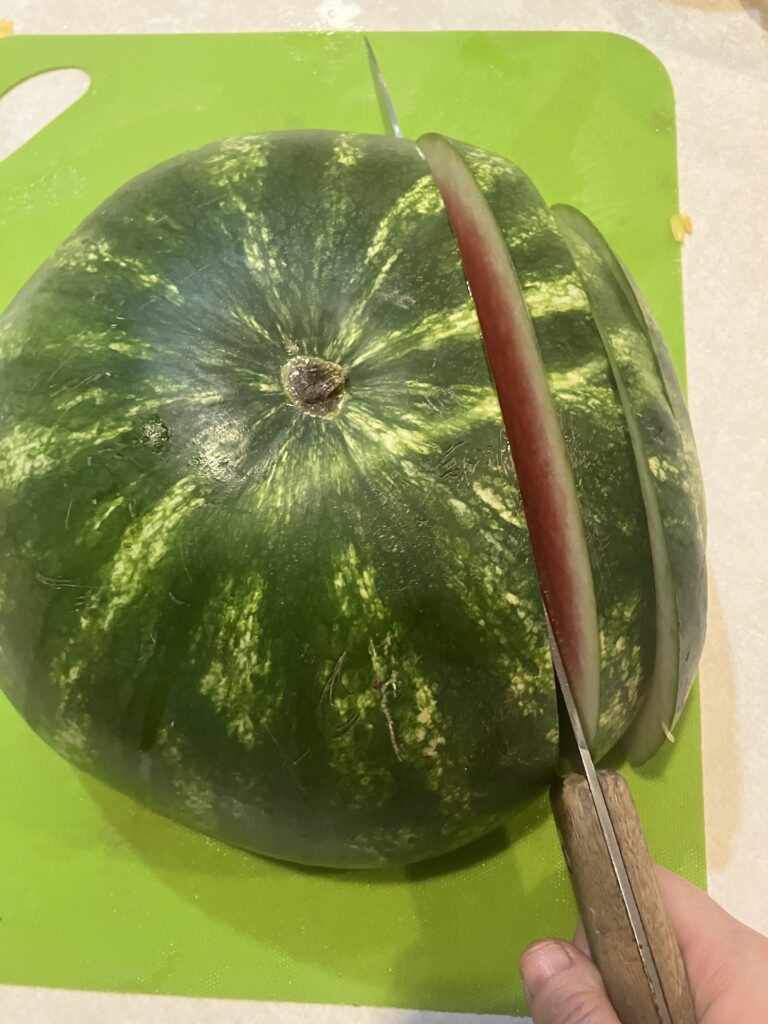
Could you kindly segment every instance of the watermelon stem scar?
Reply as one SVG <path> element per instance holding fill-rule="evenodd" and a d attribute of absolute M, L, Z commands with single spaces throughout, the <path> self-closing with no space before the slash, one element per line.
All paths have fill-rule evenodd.
<path fill-rule="evenodd" d="M 303 356 L 294 356 L 281 368 L 281 381 L 286 394 L 293 405 L 312 415 L 327 418 L 333 418 L 341 411 L 347 395 L 347 373 L 338 363 L 315 357 Z"/>

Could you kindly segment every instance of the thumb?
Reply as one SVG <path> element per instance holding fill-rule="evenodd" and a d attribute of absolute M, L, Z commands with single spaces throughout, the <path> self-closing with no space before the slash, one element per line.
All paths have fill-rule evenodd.
<path fill-rule="evenodd" d="M 557 940 L 545 940 L 530 947 L 522 956 L 520 968 L 527 997 L 534 1024 L 620 1024 L 606 994 L 601 978 L 593 962 L 572 944 Z"/>

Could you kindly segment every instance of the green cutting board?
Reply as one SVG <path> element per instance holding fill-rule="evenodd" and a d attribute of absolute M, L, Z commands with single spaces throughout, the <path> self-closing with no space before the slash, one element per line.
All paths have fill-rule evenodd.
<path fill-rule="evenodd" d="M 521 811 L 506 830 L 443 860 L 405 870 L 357 874 L 299 869 L 243 854 L 159 817 L 70 768 L 33 735 L 4 700 L 0 701 L 0 982 L 28 985 L 489 1012 L 522 1012 L 525 1007 L 515 964 L 525 944 L 546 934 L 569 935 L 577 921 L 574 903 L 545 796 Z M 0 93 L 31 74 L 55 67 L 82 67 L 92 77 L 90 92 L 0 166 L 0 308 L 80 219 L 127 178 L 176 153 L 230 134 L 306 127 L 378 132 L 382 128 L 359 35 L 287 34 L 283 35 L 17 38 L 0 41 Z M 681 372 L 683 360 L 679 249 L 671 236 L 668 217 L 677 211 L 674 105 L 668 74 L 652 54 L 627 38 L 605 34 L 399 33 L 372 37 L 408 136 L 435 129 L 499 152 L 524 166 L 549 201 L 573 203 L 594 219 L 629 264 L 662 323 Z M 700 883 L 705 880 L 698 707 L 692 700 L 676 740 L 645 770 L 628 774 L 655 858 Z"/>

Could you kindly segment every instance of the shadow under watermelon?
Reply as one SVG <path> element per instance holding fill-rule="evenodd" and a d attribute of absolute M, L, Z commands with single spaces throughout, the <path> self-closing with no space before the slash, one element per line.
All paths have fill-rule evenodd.
<path fill-rule="evenodd" d="M 530 940 L 560 924 L 563 935 L 574 922 L 569 893 L 561 892 L 564 873 L 546 796 L 527 801 L 510 819 L 508 825 L 459 850 L 427 862 L 403 868 L 374 871 L 343 871 L 303 867 L 269 860 L 226 845 L 162 817 L 84 775 L 81 784 L 103 813 L 105 842 L 132 858 L 183 903 L 184 931 L 163 936 L 175 952 L 161 972 L 148 950 L 146 969 L 125 975 L 118 987 L 130 991 L 300 1002 L 345 1003 L 483 1012 L 510 1012 L 521 1001 L 515 959 Z M 121 929 L 139 929 L 147 908 L 139 890 L 124 905 Z M 155 941 L 162 947 L 163 921 L 155 922 Z M 535 872 L 528 872 L 533 846 L 538 852 Z"/>

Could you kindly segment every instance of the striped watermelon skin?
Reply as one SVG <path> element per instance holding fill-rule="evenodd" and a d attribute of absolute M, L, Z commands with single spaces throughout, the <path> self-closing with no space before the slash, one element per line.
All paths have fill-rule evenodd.
<path fill-rule="evenodd" d="M 647 692 L 653 669 L 655 642 L 655 589 L 647 520 L 631 441 L 616 382 L 576 264 L 551 210 L 523 171 L 505 159 L 464 143 L 452 143 L 474 176 L 504 238 L 532 322 L 577 488 L 597 611 L 599 663 L 592 686 L 599 691 L 598 723 L 591 744 L 598 758 L 612 747 L 626 731 Z"/>
<path fill-rule="evenodd" d="M 554 207 L 557 221 L 577 264 L 607 350 L 624 391 L 622 400 L 628 417 L 635 421 L 638 441 L 636 449 L 640 472 L 649 476 L 650 493 L 644 497 L 650 520 L 655 518 L 663 552 L 653 554 L 657 584 L 657 612 L 662 604 L 670 603 L 668 621 L 657 622 L 657 673 L 668 677 L 655 679 L 642 707 L 622 741 L 632 761 L 643 763 L 661 746 L 676 723 L 690 692 L 705 637 L 707 590 L 705 550 L 706 519 L 700 471 L 688 415 L 668 353 L 658 328 L 638 303 L 621 264 L 597 229 L 581 212 L 569 207 Z M 660 649 L 666 636 L 672 662 L 664 674 Z M 662 577 L 670 595 L 666 600 L 658 598 L 658 585 Z"/>
<path fill-rule="evenodd" d="M 6 693 L 35 729 L 71 761 L 184 822 L 260 853 L 308 863 L 355 866 L 421 859 L 464 843 L 495 825 L 525 792 L 552 776 L 557 754 L 556 706 L 545 621 L 518 490 L 478 329 L 449 223 L 422 157 L 410 142 L 332 133 L 300 132 L 234 139 L 179 158 L 131 182 L 100 207 L 43 267 L 0 319 L 0 631 Z M 611 731 L 631 713 L 635 697 L 618 689 L 608 711 Z"/>

